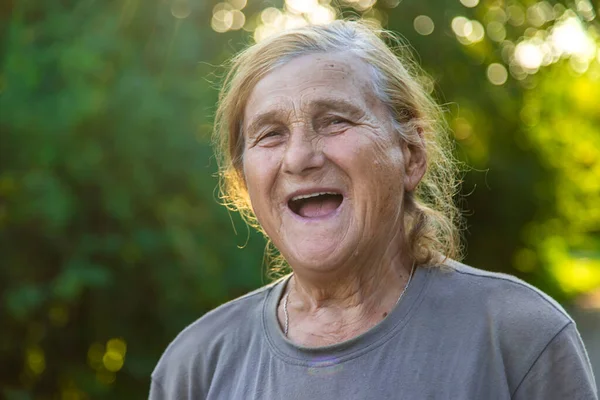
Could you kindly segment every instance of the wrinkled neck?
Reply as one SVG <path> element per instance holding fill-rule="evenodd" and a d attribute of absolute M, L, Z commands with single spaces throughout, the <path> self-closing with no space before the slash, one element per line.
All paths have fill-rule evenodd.
<path fill-rule="evenodd" d="M 317 313 L 323 310 L 331 310 L 342 312 L 349 310 L 366 314 L 383 304 L 390 303 L 394 304 L 408 281 L 413 266 L 413 262 L 402 245 L 392 245 L 396 243 L 402 243 L 396 237 L 382 254 L 378 257 L 367 255 L 366 259 L 357 257 L 350 263 L 343 268 L 339 268 L 334 275 L 318 277 L 308 277 L 303 275 L 301 271 L 295 271 L 290 283 L 288 292 L 296 310 L 311 313 Z"/>

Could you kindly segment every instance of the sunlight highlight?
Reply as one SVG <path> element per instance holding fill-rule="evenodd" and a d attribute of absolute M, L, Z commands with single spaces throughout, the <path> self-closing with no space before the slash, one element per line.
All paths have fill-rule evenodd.
<path fill-rule="evenodd" d="M 229 0 L 226 2 L 221 2 L 216 4 L 213 8 L 213 13 L 211 21 L 211 26 L 214 31 L 220 33 L 242 29 L 246 23 L 246 15 L 241 11 L 247 4 L 247 0 Z"/>
<path fill-rule="evenodd" d="M 458 16 L 453 19 L 451 23 L 451 27 L 453 31 L 457 37 L 458 41 L 463 44 L 468 45 L 476 43 L 480 41 L 484 38 L 485 30 L 483 26 L 479 21 L 475 20 L 470 20 L 463 16 Z"/>
<path fill-rule="evenodd" d="M 574 16 L 570 16 L 558 23 L 553 27 L 550 39 L 554 48 L 559 54 L 564 55 L 576 56 L 581 58 L 592 59 L 596 52 L 596 44 L 584 29 L 579 19 Z"/>
<path fill-rule="evenodd" d="M 310 13 L 319 6 L 318 0 L 285 0 L 285 4 L 289 11 L 297 14 Z"/>
<path fill-rule="evenodd" d="M 254 41 L 259 42 L 279 32 L 312 24 L 327 24 L 338 18 L 339 10 L 339 4 L 330 0 L 285 0 L 282 8 L 268 7 L 257 15 L 249 18 L 241 11 L 247 4 L 248 0 L 228 0 L 219 3 L 214 7 L 211 22 L 211 26 L 214 31 L 221 33 L 241 29 L 253 33 Z M 363 20 L 380 27 L 384 26 L 387 21 L 387 14 L 381 10 L 374 7 L 378 0 L 341 0 L 341 2 L 359 12 Z M 415 28 L 421 35 L 427 35 L 433 32 L 433 21 L 424 19 L 429 17 L 423 16 L 415 22 Z M 400 2 L 396 0 L 381 0 L 383 7 L 391 8 L 396 7 Z M 481 27 L 476 33 L 484 29 Z M 187 0 L 175 0 L 179 1 L 189 1 Z"/>
<path fill-rule="evenodd" d="M 333 21 L 337 18 L 337 13 L 335 9 L 325 2 L 320 2 L 317 0 L 286 0 L 284 10 L 271 7 L 264 9 L 260 15 L 260 21 L 254 30 L 254 41 L 259 42 L 274 34 L 285 30 L 303 26 L 310 24 L 326 24 Z"/>
<path fill-rule="evenodd" d="M 528 70 L 533 71 L 537 71 L 542 64 L 544 59 L 544 54 L 541 49 L 541 46 L 536 45 L 529 41 L 525 41 L 518 44 L 515 49 L 514 56 L 516 61 L 523 67 Z"/>
<path fill-rule="evenodd" d="M 590 63 L 596 59 L 599 47 L 591 34 L 586 31 L 581 21 L 573 11 L 567 9 L 558 19 L 554 26 L 548 30 L 534 30 L 527 38 L 523 38 L 515 47 L 512 59 L 516 70 L 522 69 L 525 74 L 535 74 L 540 67 L 549 65 L 558 61 L 563 58 L 569 58 L 569 64 L 574 72 L 581 74 L 586 72 Z M 536 4 L 542 16 L 539 22 L 545 22 L 554 17 L 550 15 L 549 6 L 544 2 Z"/>

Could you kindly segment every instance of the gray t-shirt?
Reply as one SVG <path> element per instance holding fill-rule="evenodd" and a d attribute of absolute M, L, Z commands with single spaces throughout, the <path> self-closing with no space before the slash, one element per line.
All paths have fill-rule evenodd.
<path fill-rule="evenodd" d="M 184 330 L 166 350 L 153 373 L 150 394 L 151 400 L 214 399 L 250 400 L 393 399 L 477 399 L 578 400 L 597 399 L 595 382 L 587 355 L 573 321 L 559 305 L 540 291 L 511 276 L 482 271 L 451 261 L 445 271 L 438 268 L 418 268 L 403 298 L 387 317 L 369 331 L 348 341 L 326 347 L 304 348 L 286 340 L 276 317 L 277 305 L 288 279 L 284 279 L 225 304 L 208 313 Z"/>

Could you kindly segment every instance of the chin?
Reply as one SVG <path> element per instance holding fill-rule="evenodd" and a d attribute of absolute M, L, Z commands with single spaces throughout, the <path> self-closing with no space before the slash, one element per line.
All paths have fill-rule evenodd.
<path fill-rule="evenodd" d="M 328 272 L 334 270 L 340 265 L 352 257 L 354 252 L 353 247 L 341 244 L 337 241 L 333 242 L 320 241 L 314 242 L 310 241 L 304 243 L 300 246 L 295 246 L 292 251 L 282 253 L 293 269 L 311 270 L 315 272 Z"/>

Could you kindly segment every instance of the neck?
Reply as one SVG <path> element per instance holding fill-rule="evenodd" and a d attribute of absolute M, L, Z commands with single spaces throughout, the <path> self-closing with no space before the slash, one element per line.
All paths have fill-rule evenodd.
<path fill-rule="evenodd" d="M 347 311 L 357 314 L 369 315 L 373 310 L 383 308 L 392 308 L 408 281 L 412 269 L 413 263 L 401 246 L 391 246 L 378 258 L 371 255 L 366 260 L 356 257 L 354 263 L 340 268 L 338 273 L 327 276 L 307 276 L 300 270 L 294 272 L 290 287 L 294 303 L 294 308 L 299 311 L 311 313 L 329 311 L 336 311 L 340 313 Z"/>

